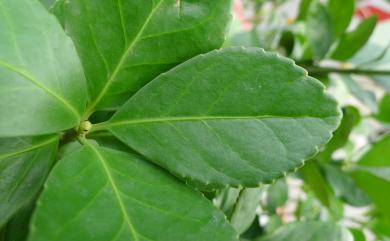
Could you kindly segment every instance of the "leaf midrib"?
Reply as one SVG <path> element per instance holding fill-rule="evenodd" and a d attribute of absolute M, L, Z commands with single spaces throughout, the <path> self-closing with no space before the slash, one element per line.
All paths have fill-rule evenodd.
<path fill-rule="evenodd" d="M 109 182 L 114 192 L 114 194 L 120 208 L 125 220 L 129 227 L 133 237 L 134 237 L 135 241 L 140 241 L 138 235 L 138 233 L 135 228 L 130 218 L 127 213 L 126 208 L 122 199 L 121 194 L 113 177 L 109 168 L 106 163 L 107 162 L 97 148 L 87 141 L 84 143 L 94 152 L 101 164 L 107 176 Z"/>
<path fill-rule="evenodd" d="M 136 44 L 140 39 L 142 35 L 149 23 L 154 14 L 158 9 L 164 0 L 160 0 L 152 9 L 151 11 L 145 20 L 144 24 L 143 24 L 135 37 L 131 43 L 130 43 L 121 57 L 112 74 L 103 87 L 99 94 L 96 98 L 89 106 L 86 112 L 86 116 L 89 117 L 92 113 L 95 107 L 98 105 L 109 89 L 112 83 L 115 79 L 124 63 L 125 62 L 128 55 L 133 49 Z M 127 38 L 127 35 L 123 37 Z"/>
<path fill-rule="evenodd" d="M 338 116 L 315 117 L 316 116 L 286 116 L 266 115 L 261 116 L 199 116 L 177 117 L 158 118 L 142 119 L 136 119 L 123 121 L 113 122 L 105 122 L 100 124 L 94 125 L 97 126 L 102 125 L 108 127 L 112 126 L 125 125 L 132 125 L 149 123 L 174 122 L 189 122 L 193 121 L 216 120 L 240 120 L 263 119 L 273 119 L 271 118 L 280 119 L 306 119 L 304 118 L 325 119 L 334 117 Z"/>
<path fill-rule="evenodd" d="M 57 141 L 58 137 L 56 134 L 55 136 L 42 142 L 32 146 L 30 146 L 26 148 L 12 152 L 0 155 L 0 161 L 7 158 L 18 155 L 31 151 L 50 144 L 56 141 Z"/>

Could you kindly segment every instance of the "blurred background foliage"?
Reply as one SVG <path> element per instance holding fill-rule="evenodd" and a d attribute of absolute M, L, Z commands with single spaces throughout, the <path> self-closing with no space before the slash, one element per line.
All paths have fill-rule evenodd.
<path fill-rule="evenodd" d="M 344 116 L 340 126 L 326 146 L 300 169 L 284 178 L 258 188 L 249 189 L 237 188 L 228 188 L 212 193 L 205 193 L 227 216 L 241 236 L 241 240 L 254 241 L 358 241 L 371 240 L 390 241 L 390 235 L 390 49 L 390 5 L 385 1 L 321 0 L 236 0 L 234 4 L 234 19 L 225 47 L 232 46 L 260 47 L 295 60 L 296 64 L 305 68 L 309 75 L 319 79 L 339 102 L 343 110 Z"/>

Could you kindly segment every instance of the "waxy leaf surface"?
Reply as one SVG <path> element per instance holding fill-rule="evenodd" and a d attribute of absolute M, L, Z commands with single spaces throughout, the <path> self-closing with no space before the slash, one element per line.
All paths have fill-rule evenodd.
<path fill-rule="evenodd" d="M 36 0 L 0 0 L 0 7 L 0 123 L 0 137 L 35 135 L 53 133 L 74 127 L 79 123 L 81 114 L 85 108 L 86 96 L 85 80 L 79 60 L 71 40 L 65 34 L 55 17 L 48 13 L 42 4 Z"/>
<path fill-rule="evenodd" d="M 87 145 L 65 157 L 53 170 L 47 182 L 46 187 L 38 202 L 33 222 L 29 241 L 45 241 L 49 240 L 64 241 L 84 241 L 88 240 L 101 241 L 212 241 L 237 241 L 236 234 L 221 212 L 212 206 L 210 202 L 199 193 L 189 188 L 164 170 L 133 155 L 97 146 L 87 143 Z"/>
<path fill-rule="evenodd" d="M 180 176 L 202 184 L 217 186 L 233 185 L 258 186 L 260 182 L 269 182 L 302 165 L 304 160 L 309 158 L 317 152 L 318 147 L 326 143 L 339 122 L 340 112 L 334 100 L 325 94 L 323 85 L 315 79 L 308 77 L 306 71 L 296 66 L 292 61 L 258 49 L 231 48 L 212 52 L 194 58 L 161 75 L 132 97 L 112 118 L 108 123 L 101 124 L 100 128 L 107 128 L 130 147 L 169 170 Z"/>
<path fill-rule="evenodd" d="M 88 110 L 88 114 L 95 109 L 108 109 L 117 107 L 128 99 L 132 94 L 159 74 L 188 59 L 195 55 L 220 47 L 224 41 L 224 37 L 230 18 L 230 10 L 231 0 L 129 0 L 112 1 L 108 0 L 74 0 L 70 1 L 61 1 L 57 4 L 62 10 L 56 12 L 74 41 L 80 55 L 86 72 L 91 100 Z"/>
<path fill-rule="evenodd" d="M 45 180 L 54 161 L 57 148 L 58 136 L 42 136 L 44 137 L 4 138 L 0 138 L 0 225 L 1 226 L 6 222 L 21 208 L 29 203 L 37 194 Z"/>

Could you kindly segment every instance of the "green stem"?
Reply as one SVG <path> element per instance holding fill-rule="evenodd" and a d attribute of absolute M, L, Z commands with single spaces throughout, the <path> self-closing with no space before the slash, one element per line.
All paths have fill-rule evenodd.
<path fill-rule="evenodd" d="M 337 68 L 319 67 L 311 66 L 307 66 L 305 67 L 304 67 L 309 73 L 311 75 L 325 74 L 334 73 L 357 74 L 364 75 L 390 75 L 390 70 L 374 70 L 370 69 L 352 68 L 343 69 Z"/>
<path fill-rule="evenodd" d="M 91 130 L 90 129 L 89 133 L 97 132 L 96 131 L 106 130 L 108 125 L 107 122 L 100 122 L 102 123 L 94 124 L 93 123 Z"/>

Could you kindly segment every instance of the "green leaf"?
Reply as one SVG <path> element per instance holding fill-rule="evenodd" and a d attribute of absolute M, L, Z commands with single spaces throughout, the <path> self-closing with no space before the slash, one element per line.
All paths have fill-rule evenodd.
<path fill-rule="evenodd" d="M 388 94 L 384 96 L 380 102 L 379 107 L 379 112 L 376 116 L 377 119 L 384 122 L 389 123 L 390 123 L 390 95 Z"/>
<path fill-rule="evenodd" d="M 112 109 L 122 104 L 134 93 L 159 74 L 168 70 L 174 66 L 198 54 L 218 48 L 222 45 L 230 18 L 231 0 L 143 0 L 100 1 L 92 0 L 73 0 L 68 2 L 64 0 L 56 5 L 63 5 L 58 12 L 60 19 L 63 19 L 66 30 L 74 41 L 82 60 L 86 74 L 91 100 L 88 110 L 88 115 L 95 109 Z"/>
<path fill-rule="evenodd" d="M 0 139 L 0 196 L 0 227 L 4 224 L 18 211 L 32 200 L 36 196 L 47 176 L 55 159 L 57 148 L 58 136 L 41 136 L 43 137 L 5 138 Z"/>
<path fill-rule="evenodd" d="M 285 179 L 281 179 L 277 181 L 274 184 L 270 185 L 267 191 L 267 208 L 268 212 L 273 213 L 275 213 L 277 208 L 280 207 L 284 206 L 288 199 L 288 187 Z"/>
<path fill-rule="evenodd" d="M 346 31 L 353 16 L 355 8 L 355 0 L 345 0 L 341 1 L 339 0 L 329 0 L 327 6 L 333 29 L 333 32 L 334 38 L 338 38 L 341 35 Z"/>
<path fill-rule="evenodd" d="M 296 215 L 298 218 L 298 220 L 319 220 L 322 211 L 322 207 L 321 204 L 315 194 L 310 190 L 308 191 L 310 192 L 305 191 L 307 196 L 305 200 L 299 200 L 298 207 L 296 211 Z"/>
<path fill-rule="evenodd" d="M 349 173 L 344 172 L 338 167 L 331 165 L 326 165 L 324 169 L 325 171 L 326 179 L 334 191 L 336 196 L 340 198 L 350 205 L 361 207 L 359 206 L 366 206 L 370 204 L 370 200 L 365 192 L 359 188 Z"/>
<path fill-rule="evenodd" d="M 315 157 L 316 160 L 320 160 L 322 162 L 329 162 L 332 158 L 332 154 L 341 147 L 345 146 L 348 141 L 351 132 L 354 126 L 356 126 L 360 121 L 360 115 L 359 110 L 352 106 L 348 106 L 343 109 L 343 117 L 341 121 L 340 125 L 337 130 L 333 133 L 333 137 L 327 144 L 323 150 Z"/>
<path fill-rule="evenodd" d="M 7 223 L 4 227 L 3 232 L 3 239 L 1 239 L 1 233 L 0 236 L 0 240 L 3 241 L 26 241 L 27 239 L 28 234 L 29 230 L 29 222 L 32 215 L 32 213 L 35 207 L 35 202 L 31 202 L 30 204 L 22 209 L 14 216 L 12 220 Z"/>
<path fill-rule="evenodd" d="M 39 0 L 48 10 L 52 7 L 56 0 Z"/>
<path fill-rule="evenodd" d="M 389 161 L 390 157 L 390 135 L 388 134 L 379 141 L 374 144 L 368 152 L 364 154 L 360 160 L 358 161 L 356 169 L 353 173 L 353 177 L 357 184 L 364 190 L 375 205 L 382 214 L 390 218 L 390 205 L 388 205 L 388 200 L 390 200 L 390 165 Z"/>
<path fill-rule="evenodd" d="M 232 188 L 228 187 L 226 188 L 221 190 L 218 194 L 213 200 L 214 205 L 225 213 L 225 215 L 229 217 L 229 215 L 230 217 L 236 202 L 240 194 L 241 188 Z"/>
<path fill-rule="evenodd" d="M 333 42 L 332 23 L 326 8 L 323 4 L 316 0 L 311 2 L 307 15 L 307 28 L 308 38 L 310 42 L 313 53 L 314 59 L 319 60 L 324 58 Z"/>
<path fill-rule="evenodd" d="M 363 47 L 366 43 L 370 37 L 374 30 L 378 19 L 374 16 L 370 16 L 362 21 L 357 27 L 356 29 L 351 32 L 346 33 L 341 36 L 337 45 L 335 49 L 331 54 L 331 58 L 342 61 L 348 60 L 350 58 L 355 55 L 355 53 Z"/>
<path fill-rule="evenodd" d="M 306 19 L 308 10 L 312 1 L 313 0 L 301 0 L 300 2 L 299 9 L 299 13 L 297 19 L 300 20 L 304 20 Z"/>
<path fill-rule="evenodd" d="M 329 96 L 325 94 L 323 85 L 316 80 L 308 76 L 305 70 L 296 66 L 291 60 L 257 49 L 230 48 L 211 52 L 194 58 L 155 79 L 130 99 L 113 117 L 109 122 L 94 126 L 95 130 L 101 128 L 107 128 L 125 143 L 151 160 L 182 177 L 204 184 L 221 187 L 225 185 L 255 187 L 261 182 L 269 182 L 302 165 L 303 161 L 311 157 L 316 153 L 319 146 L 323 145 L 330 139 L 331 133 L 339 124 L 340 112 L 335 101 Z"/>
<path fill-rule="evenodd" d="M 354 241 L 366 241 L 365 235 L 364 234 L 362 230 L 361 229 L 353 228 L 351 229 L 350 230 L 350 231 L 352 234 L 354 238 Z"/>
<path fill-rule="evenodd" d="M 238 233 L 241 234 L 243 233 L 249 228 L 256 217 L 256 210 L 259 205 L 260 200 L 261 188 L 245 188 L 241 190 L 240 194 L 230 218 L 230 222 Z"/>
<path fill-rule="evenodd" d="M 375 113 L 378 112 L 378 106 L 375 94 L 371 91 L 363 89 L 355 80 L 352 75 L 345 74 L 341 74 L 337 76 L 339 76 L 340 80 L 344 82 L 349 91 L 363 104 L 368 107 L 371 111 Z"/>
<path fill-rule="evenodd" d="M 40 198 L 33 218 L 29 241 L 45 241 L 49 240 L 64 241 L 83 241 L 87 240 L 102 241 L 112 240 L 155 241 L 181 241 L 186 240 L 201 241 L 236 241 L 236 234 L 221 212 L 214 208 L 211 203 L 199 193 L 191 189 L 161 169 L 133 155 L 93 145 L 86 141 L 86 145 L 60 161 L 50 175 L 45 188 Z"/>
<path fill-rule="evenodd" d="M 325 179 L 317 163 L 314 162 L 314 160 L 309 161 L 311 162 L 305 163 L 307 164 L 300 169 L 300 173 L 302 174 L 305 184 L 307 184 L 315 194 L 324 206 L 329 207 L 330 207 L 330 201 L 334 194 L 333 193 Z"/>
<path fill-rule="evenodd" d="M 80 116 L 84 109 L 86 101 L 85 81 L 81 66 L 71 40 L 65 34 L 55 18 L 36 0 L 1 0 L 0 5 L 0 37 L 1 41 L 0 50 L 0 111 L 1 115 L 0 124 L 0 137 L 36 135 L 58 132 L 76 126 L 80 121 Z"/>
<path fill-rule="evenodd" d="M 346 229 L 335 223 L 330 222 L 309 221 L 305 222 L 296 222 L 285 225 L 281 227 L 272 233 L 261 238 L 257 241 L 331 241 L 353 241 L 353 237 L 351 233 Z"/>

